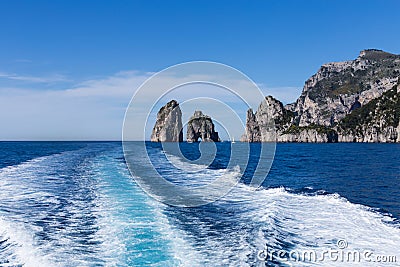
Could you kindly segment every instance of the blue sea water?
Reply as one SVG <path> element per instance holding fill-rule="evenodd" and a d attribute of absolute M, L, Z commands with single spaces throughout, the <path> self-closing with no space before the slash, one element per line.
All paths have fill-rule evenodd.
<path fill-rule="evenodd" d="M 251 161 L 242 180 L 230 193 L 216 202 L 195 208 L 177 208 L 158 202 L 144 193 L 131 176 L 126 166 L 121 142 L 0 142 L 0 266 L 286 266 L 354 266 L 340 262 L 289 262 L 282 260 L 260 261 L 256 254 L 266 246 L 275 249 L 303 251 L 309 249 L 321 250 L 335 248 L 337 240 L 346 240 L 349 249 L 360 251 L 367 250 L 376 254 L 397 256 L 397 263 L 378 264 L 361 262 L 358 266 L 398 266 L 400 259 L 399 251 L 400 241 L 400 144 L 278 144 L 274 161 L 269 174 L 260 188 L 253 190 L 247 183 L 256 165 Z M 182 178 L 192 181 L 224 175 L 236 175 L 237 169 L 226 169 L 232 145 L 241 146 L 248 145 L 243 143 L 219 143 L 217 147 L 217 156 L 210 167 Z M 199 156 L 198 143 L 182 143 L 181 147 L 184 155 L 193 160 Z M 164 156 L 158 143 L 147 143 L 149 154 L 156 161 L 162 161 Z M 254 154 L 260 144 L 251 144 Z"/>

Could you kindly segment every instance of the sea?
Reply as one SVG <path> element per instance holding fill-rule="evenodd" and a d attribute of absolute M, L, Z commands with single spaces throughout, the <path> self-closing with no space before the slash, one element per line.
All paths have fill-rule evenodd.
<path fill-rule="evenodd" d="M 240 266 L 400 266 L 400 144 L 371 144 L 351 143 L 329 144 L 277 144 L 273 164 L 263 183 L 256 189 L 248 184 L 245 173 L 228 194 L 213 202 L 197 207 L 176 207 L 157 201 L 142 190 L 127 167 L 121 142 L 0 142 L 0 266 Z M 260 144 L 222 142 L 216 145 L 218 152 L 214 161 L 203 169 L 177 178 L 195 180 L 238 174 L 238 169 L 227 166 L 231 146 L 252 146 L 254 152 Z M 145 143 L 153 162 L 167 160 L 159 143 Z M 185 156 L 195 158 L 199 156 L 199 143 L 181 143 Z M 159 163 L 157 167 L 168 173 L 168 164 Z M 131 157 L 141 159 L 145 155 L 133 153 Z M 182 165 L 193 168 L 193 163 L 182 161 Z"/>

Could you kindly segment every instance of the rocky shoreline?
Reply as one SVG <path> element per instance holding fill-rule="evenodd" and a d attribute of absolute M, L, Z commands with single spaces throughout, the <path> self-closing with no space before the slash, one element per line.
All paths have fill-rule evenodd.
<path fill-rule="evenodd" d="M 279 101 L 271 96 L 266 97 L 255 113 L 250 109 L 247 114 L 246 131 L 240 140 L 244 142 L 267 142 L 273 140 L 280 142 L 309 142 L 322 143 L 345 142 L 382 142 L 389 143 L 400 142 L 400 56 L 388 53 L 380 50 L 371 49 L 362 51 L 358 57 L 352 61 L 329 63 L 322 66 L 317 73 L 306 81 L 302 93 L 296 102 L 285 106 Z M 276 132 L 266 130 L 265 121 L 274 120 Z"/>

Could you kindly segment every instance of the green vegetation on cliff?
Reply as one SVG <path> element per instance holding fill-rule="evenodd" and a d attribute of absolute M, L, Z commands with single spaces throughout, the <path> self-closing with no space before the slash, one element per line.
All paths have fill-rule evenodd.
<path fill-rule="evenodd" d="M 372 100 L 365 105 L 355 110 L 351 113 L 341 120 L 338 126 L 338 130 L 342 132 L 350 132 L 354 133 L 362 131 L 362 127 L 365 126 L 381 125 L 381 127 L 390 127 L 388 126 L 396 127 L 399 125 L 400 115 L 400 94 L 398 91 L 398 86 L 400 86 L 400 82 L 390 90 L 382 94 L 382 96 Z"/>
<path fill-rule="evenodd" d="M 297 134 L 305 130 L 316 130 L 318 134 L 326 134 L 335 133 L 335 132 L 332 128 L 325 126 L 313 124 L 311 124 L 307 126 L 303 126 L 291 125 L 285 132 L 284 130 L 283 134 Z"/>

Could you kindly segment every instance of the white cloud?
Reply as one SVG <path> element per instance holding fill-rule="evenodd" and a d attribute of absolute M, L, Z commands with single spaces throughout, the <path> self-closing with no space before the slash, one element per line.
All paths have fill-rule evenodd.
<path fill-rule="evenodd" d="M 144 73 L 136 71 L 123 71 L 115 74 L 111 76 L 103 78 L 87 80 L 78 84 L 72 88 L 65 90 L 65 93 L 70 96 L 83 97 L 114 97 L 112 98 L 126 97 L 131 98 L 134 92 L 144 81 L 150 77 L 152 73 Z"/>
<path fill-rule="evenodd" d="M 31 90 L 14 87 L 6 87 L 0 88 L 0 119 L 1 125 L 0 140 L 120 140 L 125 110 L 131 98 L 139 86 L 153 74 L 134 71 L 123 71 L 107 77 L 87 80 L 67 89 L 57 88 L 56 84 L 52 90 Z M 160 90 L 172 84 L 178 84 L 187 80 L 206 80 L 210 77 L 166 77 L 158 82 L 155 87 L 144 92 L 141 99 L 145 102 L 160 96 Z M 272 95 L 286 103 L 294 100 L 299 95 L 298 88 L 284 87 L 280 88 L 264 88 L 263 93 Z M 0 77 L 17 80 L 22 80 L 33 83 L 48 83 L 55 82 L 58 78 L 10 75 L 6 73 L 0 73 Z M 201 96 L 203 94 L 193 94 L 193 90 L 186 90 L 180 89 L 161 99 L 159 106 L 170 99 L 175 98 L 181 102 L 188 99 Z M 226 97 L 227 93 L 220 90 L 210 90 L 215 98 L 234 102 L 239 100 L 234 97 Z M 210 93 L 204 88 L 196 91 L 202 91 L 204 96 Z M 141 117 L 145 116 L 147 112 L 138 112 L 136 116 Z M 232 85 L 240 86 L 240 81 L 231 81 Z M 58 81 L 64 81 L 60 76 Z M 213 111 L 207 112 L 212 116 Z M 154 112 L 160 107 L 156 106 Z"/>
<path fill-rule="evenodd" d="M 105 78 L 97 80 L 89 80 L 76 86 L 72 89 L 62 90 L 58 88 L 54 90 L 32 90 L 7 87 L 0 88 L 0 120 L 2 125 L 0 135 L 0 140 L 108 140 L 119 140 L 121 136 L 122 121 L 126 107 L 137 86 L 147 77 L 133 73 L 121 73 Z"/>
<path fill-rule="evenodd" d="M 53 74 L 46 76 L 29 76 L 16 74 L 14 73 L 0 72 L 0 78 L 11 80 L 27 82 L 32 83 L 47 83 L 62 82 L 69 81 L 66 76 L 59 74 Z"/>

